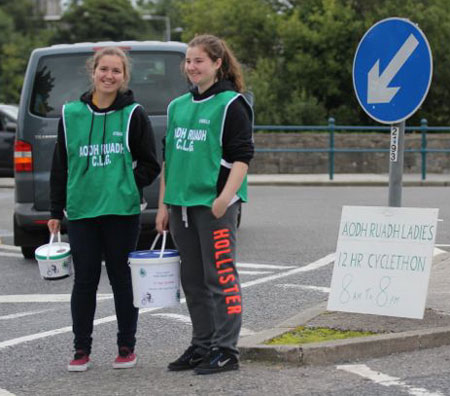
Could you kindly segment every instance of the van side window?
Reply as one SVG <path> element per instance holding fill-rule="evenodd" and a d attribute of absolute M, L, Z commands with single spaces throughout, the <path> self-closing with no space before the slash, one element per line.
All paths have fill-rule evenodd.
<path fill-rule="evenodd" d="M 86 60 L 92 53 L 77 54 L 51 55 L 40 58 L 34 80 L 30 104 L 30 112 L 35 115 L 47 118 L 55 118 L 60 117 L 62 106 L 67 102 L 79 99 L 82 93 L 89 89 L 90 83 L 86 77 L 85 66 Z M 130 55 L 132 67 L 130 86 L 135 95 L 135 100 L 144 106 L 149 115 L 166 115 L 167 104 L 174 98 L 186 92 L 188 88 L 187 83 L 181 72 L 180 65 L 184 56 L 178 52 L 159 52 L 131 51 Z"/>

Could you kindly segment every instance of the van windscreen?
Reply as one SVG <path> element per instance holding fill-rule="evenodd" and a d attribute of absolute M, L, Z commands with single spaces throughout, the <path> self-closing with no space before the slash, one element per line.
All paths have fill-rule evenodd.
<path fill-rule="evenodd" d="M 90 82 L 87 76 L 86 61 L 92 53 L 67 54 L 44 56 L 39 61 L 35 77 L 30 105 L 31 114 L 47 118 L 60 117 L 62 106 L 69 101 L 78 100 L 83 93 L 89 90 Z M 134 92 L 135 100 L 143 106 L 149 115 L 162 115 L 166 113 L 168 103 L 173 99 L 186 92 L 188 88 L 186 80 L 180 71 L 180 65 L 183 59 L 183 54 L 178 52 L 158 52 L 132 51 L 128 53 L 131 61 L 131 79 L 128 87 Z"/>

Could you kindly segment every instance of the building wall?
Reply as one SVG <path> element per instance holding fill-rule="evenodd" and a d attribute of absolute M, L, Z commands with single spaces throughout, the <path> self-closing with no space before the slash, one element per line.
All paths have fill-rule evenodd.
<path fill-rule="evenodd" d="M 61 1 L 62 0 L 35 0 L 38 11 L 47 17 L 50 16 L 60 16 L 62 12 Z"/>

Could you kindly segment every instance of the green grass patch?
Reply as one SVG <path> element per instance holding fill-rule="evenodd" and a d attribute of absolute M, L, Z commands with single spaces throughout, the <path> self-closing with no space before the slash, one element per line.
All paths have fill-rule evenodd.
<path fill-rule="evenodd" d="M 327 328 L 317 328 L 300 326 L 290 332 L 285 333 L 264 343 L 268 345 L 284 345 L 301 344 L 317 342 L 321 342 L 335 340 L 368 336 L 376 334 L 376 333 L 365 331 L 358 331 L 342 330 Z"/>

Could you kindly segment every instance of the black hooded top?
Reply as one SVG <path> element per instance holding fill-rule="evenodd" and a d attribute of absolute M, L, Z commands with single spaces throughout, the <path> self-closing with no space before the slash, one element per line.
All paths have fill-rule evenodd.
<path fill-rule="evenodd" d="M 148 117 L 143 108 L 139 105 L 133 113 L 130 123 L 129 134 L 129 145 L 133 161 L 136 161 L 136 166 L 133 171 L 136 183 L 142 198 L 142 189 L 146 186 L 151 184 L 160 172 L 160 166 L 157 160 L 154 134 Z M 58 131 L 57 140 L 53 156 L 52 166 L 50 180 L 50 208 L 51 218 L 58 219 L 62 219 L 64 215 L 63 210 L 66 205 L 66 189 L 68 174 L 67 154 L 63 121 L 61 117 L 58 126 Z M 129 90 L 124 93 L 118 93 L 116 98 L 110 107 L 104 109 L 100 109 L 92 103 L 92 93 L 87 92 L 82 95 L 80 100 L 87 105 L 94 111 L 100 113 L 106 113 L 115 110 L 119 110 L 135 102 L 132 91 Z"/>

